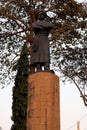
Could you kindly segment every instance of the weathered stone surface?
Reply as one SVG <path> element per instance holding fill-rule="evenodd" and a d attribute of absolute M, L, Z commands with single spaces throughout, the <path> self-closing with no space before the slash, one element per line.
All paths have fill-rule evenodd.
<path fill-rule="evenodd" d="M 60 97 L 59 78 L 55 75 L 51 73 L 47 72 L 39 72 L 34 74 L 33 74 L 29 76 L 28 82 L 29 82 L 28 97 L 28 101 L 27 118 L 27 130 L 60 130 Z"/>

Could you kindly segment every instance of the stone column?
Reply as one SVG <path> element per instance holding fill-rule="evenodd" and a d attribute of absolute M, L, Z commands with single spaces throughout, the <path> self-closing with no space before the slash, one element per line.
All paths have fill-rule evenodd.
<path fill-rule="evenodd" d="M 29 81 L 28 96 L 28 100 L 27 117 L 27 130 L 60 130 L 60 94 L 59 79 L 56 75 L 49 72 L 40 72 L 33 74 L 29 76 L 28 83 Z"/>

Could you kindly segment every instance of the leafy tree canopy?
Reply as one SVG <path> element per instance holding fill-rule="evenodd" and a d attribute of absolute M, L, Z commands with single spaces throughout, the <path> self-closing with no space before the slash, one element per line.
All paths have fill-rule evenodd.
<path fill-rule="evenodd" d="M 51 33 L 52 33 L 51 38 L 50 36 L 51 55 L 51 59 L 52 63 L 51 64 L 52 68 L 56 69 L 61 72 L 62 72 L 63 76 L 68 78 L 73 82 L 74 82 L 78 89 L 82 97 L 85 104 L 86 106 L 87 104 L 87 96 L 86 92 L 87 88 L 87 11 L 83 6 L 82 4 L 78 4 L 76 1 L 72 0 L 21 0 L 1 0 L 0 3 L 0 42 L 1 48 L 0 52 L 1 66 L 1 74 L 2 72 L 1 79 L 2 83 L 10 78 L 13 79 L 13 67 L 17 61 L 20 55 L 20 52 L 23 45 L 26 42 L 29 47 L 29 51 L 33 41 L 33 32 L 31 26 L 32 22 L 36 19 L 37 14 L 37 10 L 45 10 L 49 16 L 47 20 L 51 20 L 54 25 L 54 28 Z"/>

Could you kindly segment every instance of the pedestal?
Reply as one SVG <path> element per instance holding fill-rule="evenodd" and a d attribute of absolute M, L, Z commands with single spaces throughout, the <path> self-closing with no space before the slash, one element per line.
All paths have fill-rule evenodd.
<path fill-rule="evenodd" d="M 60 130 L 60 96 L 59 79 L 56 75 L 49 72 L 40 72 L 33 74 L 29 76 L 28 83 L 29 81 L 28 96 L 28 100 L 27 117 L 27 130 Z"/>

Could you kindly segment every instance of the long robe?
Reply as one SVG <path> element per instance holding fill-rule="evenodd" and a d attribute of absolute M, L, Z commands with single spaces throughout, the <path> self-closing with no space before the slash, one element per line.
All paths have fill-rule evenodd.
<path fill-rule="evenodd" d="M 50 31 L 53 27 L 54 26 L 50 23 L 45 21 L 35 21 L 32 25 L 32 27 L 35 33 L 34 39 L 32 47 L 31 61 L 31 65 L 36 65 L 38 63 L 44 64 L 45 63 L 50 63 L 50 52 L 49 41 L 48 36 Z"/>

